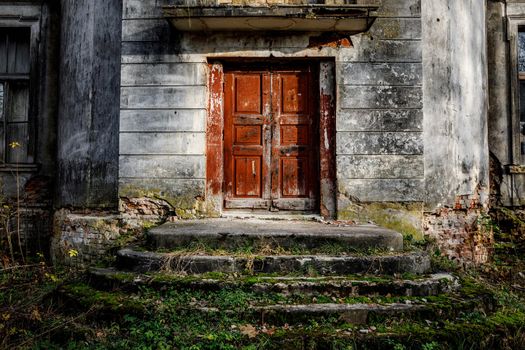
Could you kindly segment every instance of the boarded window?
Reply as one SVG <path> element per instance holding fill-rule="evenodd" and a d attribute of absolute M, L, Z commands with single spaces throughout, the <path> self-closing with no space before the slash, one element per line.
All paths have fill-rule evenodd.
<path fill-rule="evenodd" d="M 29 74 L 30 67 L 29 52 L 30 52 L 29 45 L 30 32 L 28 28 L 16 28 L 12 29 L 0 29 L 0 74 Z"/>
<path fill-rule="evenodd" d="M 30 156 L 30 116 L 29 112 L 30 106 L 29 74 L 30 70 L 30 32 L 28 28 L 0 28 L 0 97 L 1 145 L 0 149 L 3 162 L 7 164 L 24 163 L 30 163 L 32 160 Z"/>

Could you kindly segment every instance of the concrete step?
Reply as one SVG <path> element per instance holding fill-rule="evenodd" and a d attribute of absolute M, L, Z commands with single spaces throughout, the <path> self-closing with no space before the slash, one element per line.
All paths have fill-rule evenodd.
<path fill-rule="evenodd" d="M 355 324 L 368 324 L 388 322 L 398 319 L 406 320 L 435 321 L 452 320 L 462 314 L 475 312 L 488 313 L 494 312 L 492 302 L 481 295 L 471 295 L 467 298 L 458 294 L 445 294 L 434 297 L 380 298 L 372 298 L 367 302 L 362 302 L 360 297 L 350 298 L 337 302 L 313 302 L 299 303 L 293 302 L 292 298 L 283 299 L 277 304 L 271 294 L 269 300 L 261 299 L 249 294 L 250 299 L 243 299 L 236 290 L 201 293 L 194 291 L 184 292 L 178 289 L 168 288 L 161 294 L 150 290 L 146 287 L 134 293 L 119 291 L 106 292 L 84 286 L 71 286 L 65 285 L 58 291 L 64 302 L 79 305 L 79 309 L 91 306 L 95 297 L 99 306 L 97 310 L 101 317 L 115 318 L 117 312 L 121 314 L 146 315 L 158 307 L 161 300 L 170 311 L 180 317 L 199 314 L 202 320 L 210 320 L 224 318 L 234 319 L 241 322 L 274 326 L 308 324 L 316 321 Z"/>
<path fill-rule="evenodd" d="M 206 276 L 187 276 L 162 273 L 144 274 L 120 271 L 113 268 L 91 268 L 89 272 L 89 280 L 91 285 L 107 290 L 112 290 L 116 289 L 128 292 L 136 292 L 143 287 L 149 287 L 159 290 L 174 288 L 181 290 L 219 291 L 225 289 L 231 290 L 235 289 L 259 294 L 272 293 L 278 293 L 289 296 L 298 295 L 314 297 L 318 295 L 333 298 L 341 298 L 359 296 L 433 296 L 457 291 L 460 286 L 457 278 L 450 274 L 444 273 L 428 275 L 410 279 L 396 278 L 389 276 L 376 276 L 364 275 L 321 277 L 265 276 L 249 276 L 227 275 L 210 277 Z"/>
<path fill-rule="evenodd" d="M 381 250 L 386 251 L 403 251 L 403 238 L 400 233 L 373 225 L 351 225 L 329 224 L 316 221 L 290 220 L 231 219 L 221 219 L 185 220 L 164 224 L 149 231 L 148 236 L 148 241 L 152 250 L 203 249 L 222 249 L 230 251 L 245 251 L 256 252 L 264 250 L 307 251 L 312 254 L 330 253 L 332 251 L 352 253 L 359 251 Z"/>
<path fill-rule="evenodd" d="M 461 287 L 451 275 L 407 276 L 403 279 L 390 276 L 325 276 L 321 277 L 256 275 L 250 276 L 235 274 L 176 275 L 170 273 L 140 274 L 111 269 L 93 269 L 87 278 L 80 278 L 60 285 L 54 296 L 57 303 L 86 317 L 93 325 L 113 323 L 127 315 L 128 324 L 124 323 L 123 330 L 134 329 L 136 322 L 150 322 L 155 331 L 186 334 L 190 342 L 195 341 L 207 348 L 203 340 L 225 334 L 233 340 L 226 344 L 233 348 L 270 342 L 283 349 L 312 348 L 342 348 L 341 344 L 381 349 L 391 348 L 391 342 L 377 341 L 387 337 L 387 340 L 408 339 L 407 344 L 423 344 L 427 341 L 414 343 L 411 339 L 438 328 L 443 335 L 456 330 L 461 338 L 465 329 L 476 332 L 480 315 L 500 319 L 497 300 L 493 292 L 466 279 Z M 451 290 L 436 282 L 448 281 Z M 478 328 L 489 332 L 494 327 L 491 323 L 490 327 Z"/>
<path fill-rule="evenodd" d="M 368 323 L 372 319 L 380 319 L 396 317 L 411 318 L 418 318 L 425 317 L 431 313 L 431 307 L 428 305 L 420 305 L 399 303 L 379 304 L 368 304 L 364 303 L 348 304 L 324 303 L 320 304 L 271 305 L 248 307 L 244 312 L 246 317 L 262 320 L 262 323 L 267 323 L 274 326 L 286 324 L 299 324 L 312 322 L 311 320 L 332 318 L 352 324 L 362 325 Z M 205 313 L 215 313 L 224 312 L 233 314 L 238 312 L 227 310 L 222 310 L 215 308 L 196 307 L 194 311 Z"/>
<path fill-rule="evenodd" d="M 128 248 L 117 251 L 117 267 L 123 270 L 139 272 L 147 272 L 164 271 L 176 273 L 199 274 L 211 272 L 232 273 L 264 273 L 287 274 L 296 273 L 306 275 L 316 275 L 327 276 L 356 274 L 360 273 L 393 275 L 406 273 L 419 274 L 429 273 L 431 266 L 429 255 L 421 252 L 413 253 L 403 253 L 375 255 L 356 255 L 340 256 L 318 255 L 276 255 L 272 256 L 264 255 L 259 256 L 235 255 L 220 256 L 214 255 L 192 255 L 188 253 L 177 254 L 135 250 Z"/>

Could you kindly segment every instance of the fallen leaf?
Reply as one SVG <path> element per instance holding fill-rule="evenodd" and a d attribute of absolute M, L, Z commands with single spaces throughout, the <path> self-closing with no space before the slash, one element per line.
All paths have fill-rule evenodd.
<path fill-rule="evenodd" d="M 258 334 L 258 332 L 256 328 L 252 325 L 248 325 L 250 324 L 247 325 L 239 326 L 239 329 L 242 334 L 248 336 L 249 338 L 253 338 L 257 336 Z"/>
<path fill-rule="evenodd" d="M 272 335 L 274 334 L 276 330 L 275 327 L 269 327 L 271 328 L 262 327 L 264 328 L 260 331 L 263 333 L 271 336 Z"/>
<path fill-rule="evenodd" d="M 31 318 L 32 320 L 41 321 L 42 319 L 42 318 L 38 309 L 39 308 L 35 308 L 31 313 Z"/>

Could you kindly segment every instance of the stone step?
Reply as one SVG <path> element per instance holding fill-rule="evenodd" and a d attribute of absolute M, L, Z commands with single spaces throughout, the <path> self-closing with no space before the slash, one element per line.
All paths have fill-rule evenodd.
<path fill-rule="evenodd" d="M 218 291 L 224 289 L 237 289 L 261 294 L 268 293 L 280 293 L 284 295 L 321 296 L 339 298 L 353 296 L 433 296 L 457 291 L 460 286 L 457 278 L 450 274 L 443 273 L 409 279 L 394 278 L 390 276 L 360 276 L 304 277 L 282 276 L 278 277 L 225 275 L 218 278 L 213 278 L 205 276 L 186 276 L 160 273 L 146 274 L 119 271 L 112 268 L 91 268 L 89 272 L 89 279 L 91 284 L 105 290 L 123 290 L 129 292 L 136 292 L 139 288 L 147 286 L 159 290 L 164 290 L 168 288 L 176 288 L 182 290 Z"/>
<path fill-rule="evenodd" d="M 379 304 L 369 304 L 365 303 L 347 304 L 324 303 L 318 304 L 270 305 L 249 307 L 244 312 L 247 318 L 258 319 L 263 323 L 275 325 L 308 323 L 316 319 L 334 318 L 340 321 L 359 325 L 366 324 L 372 319 L 399 317 L 410 318 L 416 318 L 427 317 L 431 312 L 431 307 L 428 305 L 420 305 L 399 303 Z M 215 313 L 224 312 L 233 314 L 238 312 L 227 310 L 222 310 L 215 308 L 204 308 L 195 308 L 195 312 L 210 313 Z"/>
<path fill-rule="evenodd" d="M 335 250 L 342 252 L 350 252 L 375 250 L 394 251 L 403 251 L 403 238 L 400 233 L 373 225 L 353 225 L 329 224 L 315 221 L 291 220 L 230 219 L 223 218 L 221 219 L 186 220 L 164 224 L 149 231 L 148 236 L 148 241 L 152 250 L 165 249 L 186 249 L 190 248 L 221 249 L 239 251 L 248 250 L 252 252 L 281 249 L 288 251 L 305 250 L 312 254 L 325 253 Z"/>
<path fill-rule="evenodd" d="M 358 303 L 323 303 L 289 304 L 251 305 L 241 310 L 236 310 L 208 307 L 190 306 L 180 311 L 199 312 L 206 314 L 218 313 L 239 316 L 248 320 L 257 320 L 261 323 L 276 326 L 285 325 L 308 324 L 315 320 L 322 320 L 331 319 L 338 322 L 343 322 L 360 325 L 375 322 L 391 321 L 395 319 L 436 321 L 444 318 L 453 319 L 464 312 L 472 312 L 491 313 L 493 306 L 488 304 L 486 300 L 481 297 L 474 297 L 470 299 L 456 299 L 453 295 L 449 297 L 442 295 L 439 302 L 428 301 L 424 298 L 411 300 L 404 302 Z"/>
<path fill-rule="evenodd" d="M 176 273 L 199 274 L 211 272 L 232 273 L 264 273 L 287 274 L 296 273 L 306 275 L 318 275 L 327 276 L 357 274 L 361 273 L 390 275 L 407 273 L 420 274 L 428 273 L 432 267 L 428 254 L 420 252 L 374 255 L 359 255 L 339 256 L 317 255 L 283 255 L 265 256 L 227 255 L 229 256 L 179 254 L 135 250 L 127 248 L 117 251 L 117 267 L 123 270 L 139 272 L 147 272 L 164 271 Z"/>
<path fill-rule="evenodd" d="M 58 292 L 65 303 L 89 309 L 96 297 L 100 317 L 115 318 L 116 313 L 142 316 L 152 312 L 152 308 L 158 307 L 161 299 L 171 311 L 179 316 L 200 314 L 202 320 L 211 320 L 226 317 L 241 322 L 274 326 L 308 324 L 317 321 L 356 324 L 371 324 L 383 322 L 390 322 L 397 319 L 427 321 L 435 321 L 452 320 L 462 314 L 475 312 L 488 313 L 493 312 L 493 306 L 482 296 L 476 295 L 465 298 L 455 294 L 424 298 L 406 298 L 398 302 L 392 301 L 399 298 L 376 298 L 369 302 L 361 302 L 359 297 L 345 302 L 334 303 L 330 302 L 298 303 L 260 301 L 256 298 L 231 305 L 220 306 L 225 301 L 216 301 L 219 291 L 211 295 L 192 292 L 190 296 L 196 295 L 190 299 L 177 289 L 167 289 L 163 295 L 143 289 L 134 294 L 121 291 L 103 292 L 93 288 L 63 285 Z M 225 299 L 231 301 L 231 297 L 240 298 L 234 291 L 228 291 L 233 294 Z"/>
<path fill-rule="evenodd" d="M 165 274 L 144 275 L 108 269 L 93 269 L 89 277 L 107 281 L 118 280 L 109 290 L 82 278 L 62 284 L 54 295 L 56 302 L 84 316 L 94 325 L 106 325 L 127 316 L 128 324 L 122 330 L 134 329 L 136 322 L 150 322 L 155 330 L 185 333 L 190 342 L 195 340 L 207 348 L 203 341 L 212 337 L 226 335 L 233 340 L 226 345 L 233 348 L 270 342 L 283 349 L 312 348 L 324 349 L 333 348 L 361 347 L 383 349 L 391 348 L 392 343 L 380 339 L 393 340 L 406 339 L 405 344 L 420 345 L 430 342 L 419 337 L 429 331 L 440 330 L 441 336 L 457 330 L 459 337 L 464 335 L 463 330 L 469 329 L 469 334 L 481 330 L 492 333 L 494 322 L 482 329 L 477 323 L 481 314 L 498 322 L 501 318 L 494 293 L 466 278 L 461 288 L 430 296 L 415 296 L 415 288 L 410 296 L 373 295 L 384 291 L 371 289 L 374 284 L 388 286 L 392 283 L 422 285 L 444 277 L 454 279 L 448 275 L 428 276 L 415 276 L 411 279 L 399 280 L 391 276 L 332 276 L 328 277 L 262 276 L 223 275 L 215 274 L 188 276 Z M 351 295 L 336 299 L 328 298 L 309 283 L 320 285 L 346 291 L 346 281 L 353 281 L 361 288 L 360 293 L 371 292 L 369 297 Z M 128 289 L 130 278 L 136 284 Z M 189 347 L 183 338 L 184 345 L 174 347 Z M 78 331 L 84 334 L 85 326 Z M 217 280 L 224 284 L 214 284 Z"/>

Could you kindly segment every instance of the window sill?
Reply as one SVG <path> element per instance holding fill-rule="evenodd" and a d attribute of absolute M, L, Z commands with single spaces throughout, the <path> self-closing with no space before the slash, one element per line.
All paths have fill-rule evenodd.
<path fill-rule="evenodd" d="M 34 172 L 38 171 L 39 167 L 38 165 L 34 164 L 3 164 L 5 165 L 0 165 L 0 172 Z"/>

